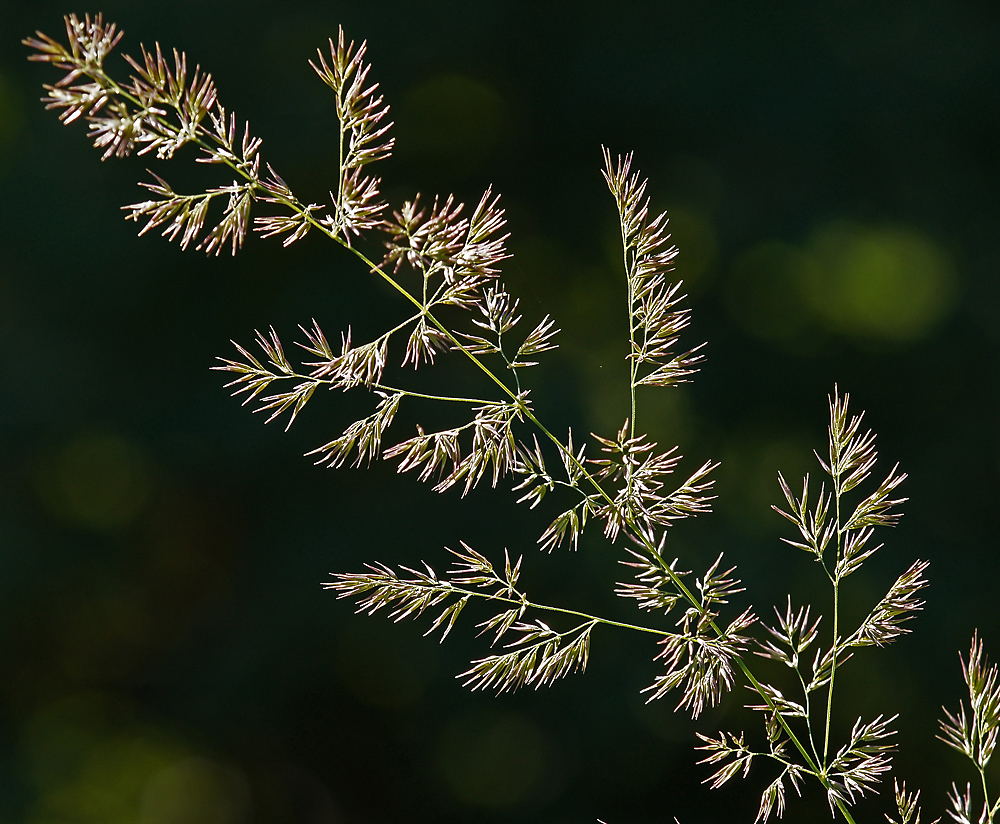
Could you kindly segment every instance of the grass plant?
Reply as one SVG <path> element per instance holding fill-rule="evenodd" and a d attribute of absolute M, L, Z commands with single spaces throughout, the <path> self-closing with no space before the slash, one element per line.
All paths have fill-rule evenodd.
<path fill-rule="evenodd" d="M 799 493 L 779 474 L 782 505 L 774 508 L 793 526 L 789 549 L 805 555 L 830 585 L 826 614 L 791 597 L 766 620 L 742 603 L 744 590 L 733 563 L 721 555 L 699 573 L 667 553 L 669 533 L 678 521 L 709 513 L 717 462 L 685 463 L 677 446 L 663 448 L 643 426 L 643 396 L 691 380 L 702 362 L 701 347 L 680 344 L 691 320 L 680 281 L 675 281 L 667 214 L 651 211 L 646 182 L 631 159 L 603 149 L 603 174 L 620 219 L 630 412 L 617 431 L 582 438 L 557 433 L 537 416 L 532 400 L 532 369 L 557 343 L 559 329 L 549 314 L 528 323 L 500 277 L 508 237 L 501 199 L 488 188 L 471 210 L 451 195 L 412 199 L 393 209 L 384 199 L 373 166 L 393 151 L 388 111 L 366 61 L 366 49 L 339 32 L 309 65 L 336 98 L 338 174 L 328 203 L 305 203 L 261 153 L 261 142 L 246 123 L 222 105 L 211 75 L 158 45 L 126 59 L 131 75 L 119 81 L 104 66 L 123 34 L 101 18 L 67 16 L 64 43 L 40 33 L 24 41 L 34 59 L 67 72 L 46 90 L 45 102 L 65 124 L 83 121 L 103 159 L 139 154 L 170 160 L 192 151 L 196 162 L 221 168 L 232 181 L 183 194 L 155 173 L 144 184 L 146 198 L 125 207 L 127 217 L 187 248 L 237 253 L 251 230 L 289 246 L 312 232 L 325 236 L 400 296 L 382 333 L 360 342 L 345 328 L 333 344 L 316 320 L 299 328 L 294 358 L 275 329 L 264 330 L 217 365 L 244 404 L 289 428 L 319 389 L 366 393 L 369 412 L 308 454 L 330 468 L 387 459 L 440 492 L 509 482 L 531 509 L 566 498 L 536 541 L 543 552 L 575 550 L 586 528 L 597 523 L 632 578 L 613 585 L 617 595 L 634 603 L 639 618 L 629 623 L 531 597 L 529 557 L 459 544 L 445 564 L 394 567 L 373 561 L 360 571 L 337 573 L 324 585 L 368 615 L 381 611 L 396 621 L 421 618 L 444 640 L 471 602 L 483 602 L 493 613 L 478 625 L 485 649 L 459 676 L 468 688 L 498 693 L 543 686 L 586 668 L 595 634 L 633 631 L 650 636 L 649 702 L 668 697 L 696 720 L 737 686 L 748 686 L 761 724 L 756 737 L 729 730 L 699 733 L 697 751 L 713 790 L 759 766 L 771 776 L 754 819 L 782 818 L 794 794 L 822 791 L 835 818 L 855 823 L 855 807 L 891 775 L 895 715 L 858 718 L 850 730 L 836 730 L 834 708 L 852 656 L 861 647 L 886 645 L 909 631 L 907 623 L 921 608 L 927 562 L 913 559 L 857 625 L 847 625 L 841 606 L 851 595 L 850 579 L 881 546 L 876 537 L 900 519 L 902 473 L 897 466 L 875 478 L 875 437 L 836 386 L 829 397 L 828 444 L 818 460 L 822 483 L 805 476 Z M 978 780 L 951 789 L 949 817 L 967 824 L 993 822 L 1000 804 L 991 794 L 986 772 L 1000 731 L 1000 683 L 977 635 L 962 667 L 970 698 L 942 720 L 940 738 L 972 761 Z M 417 401 L 450 408 L 460 421 L 448 429 L 418 428 L 408 437 L 389 433 L 400 409 Z M 472 364 L 481 379 L 477 396 L 443 394 L 422 377 L 456 358 Z M 919 795 L 896 778 L 891 823 L 920 824 Z M 782 665 L 784 678 L 763 677 L 761 658 Z M 368 255 L 374 238 L 385 248 L 381 259 Z M 413 369 L 397 376 L 386 369 L 393 361 Z"/>

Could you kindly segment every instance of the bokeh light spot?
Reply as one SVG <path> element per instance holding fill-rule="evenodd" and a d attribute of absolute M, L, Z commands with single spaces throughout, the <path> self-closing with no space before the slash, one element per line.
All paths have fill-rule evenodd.
<path fill-rule="evenodd" d="M 249 805 L 249 791 L 245 780 L 239 770 L 201 757 L 191 757 L 177 762 L 161 770 L 149 780 L 143 792 L 139 824 L 238 824 L 246 819 Z"/>
<path fill-rule="evenodd" d="M 957 286 L 953 263 L 944 249 L 912 228 L 900 226 L 868 227 L 846 221 L 836 221 L 816 229 L 807 245 L 808 254 L 820 265 L 810 269 L 804 282 L 806 297 L 815 312 L 832 330 L 854 336 L 886 341 L 909 342 L 923 338 L 948 315 L 954 304 Z"/>
<path fill-rule="evenodd" d="M 128 718 L 129 711 L 110 696 L 93 693 L 72 695 L 41 707 L 28 717 L 23 727 L 20 748 L 25 773 L 33 786 L 35 799 L 25 819 L 32 824 L 62 821 L 83 824 L 135 824 L 144 790 L 150 778 L 185 754 L 184 748 L 159 729 L 139 725 Z"/>

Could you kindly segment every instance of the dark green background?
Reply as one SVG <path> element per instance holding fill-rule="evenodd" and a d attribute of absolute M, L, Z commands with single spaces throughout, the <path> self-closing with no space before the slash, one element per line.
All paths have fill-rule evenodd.
<path fill-rule="evenodd" d="M 0 57 L 0 376 L 0 822 L 190 823 L 472 821 L 590 822 L 752 821 L 769 767 L 711 793 L 692 750 L 694 731 L 745 730 L 757 741 L 760 721 L 741 709 L 743 687 L 694 726 L 666 700 L 647 707 L 638 692 L 660 671 L 644 638 L 596 633 L 590 670 L 544 691 L 501 697 L 464 692 L 453 676 L 485 648 L 466 619 L 444 646 L 420 637 L 421 627 L 357 617 L 319 583 L 370 560 L 446 566 L 445 546 L 464 541 L 497 559 L 504 546 L 525 555 L 525 585 L 535 597 L 629 619 L 635 612 L 609 594 L 624 572 L 596 528 L 578 552 L 539 556 L 532 543 L 554 512 L 522 510 L 506 488 L 440 496 L 388 466 L 330 472 L 300 455 L 339 434 L 357 407 L 349 397 L 319 395 L 287 435 L 237 406 L 208 367 L 271 323 L 287 338 L 314 316 L 332 339 L 349 324 L 363 337 L 404 308 L 346 254 L 314 235 L 289 250 L 254 237 L 235 259 L 182 251 L 153 234 L 139 238 L 118 208 L 141 197 L 135 183 L 151 163 L 178 187 L 226 183 L 184 161 L 100 161 L 78 125 L 66 130 L 36 100 L 56 72 L 27 62 L 19 39 L 39 29 L 58 36 L 68 6 L 36 1 L 5 9 Z M 716 512 L 675 528 L 673 551 L 700 571 L 722 550 L 739 567 L 761 616 L 791 592 L 827 608 L 816 565 L 778 540 L 790 530 L 768 507 L 778 501 L 777 470 L 794 479 L 817 469 L 810 449 L 825 447 L 826 396 L 837 382 L 880 435 L 881 473 L 897 460 L 908 474 L 906 516 L 865 571 L 848 581 L 846 614 L 856 620 L 916 557 L 931 560 L 931 586 L 912 635 L 884 651 L 865 650 L 845 669 L 837 725 L 842 736 L 858 716 L 900 713 L 898 769 L 939 813 L 947 784 L 974 776 L 935 736 L 940 704 L 956 705 L 962 688 L 957 656 L 978 626 L 994 659 L 1000 657 L 997 587 L 998 408 L 1000 13 L 990 2 L 831 3 L 207 2 L 107 2 L 102 11 L 126 30 L 125 52 L 159 40 L 213 71 L 222 97 L 264 140 L 262 152 L 304 200 L 320 200 L 333 184 L 335 125 L 331 96 L 305 63 L 341 23 L 350 37 L 369 40 L 374 76 L 392 106 L 399 151 L 381 170 L 395 205 L 419 190 L 475 201 L 488 183 L 504 194 L 514 256 L 503 273 L 530 323 L 550 311 L 564 330 L 561 349 L 536 375 L 536 408 L 559 430 L 614 432 L 625 417 L 623 319 L 614 207 L 599 175 L 600 145 L 635 153 L 657 208 L 669 208 L 695 318 L 686 342 L 708 341 L 706 366 L 690 387 L 646 395 L 642 422 L 662 445 L 681 444 L 689 470 L 708 457 L 720 459 Z M 820 821 L 829 813 L 811 785 L 785 820 Z M 880 821 L 886 791 L 858 819 Z"/>

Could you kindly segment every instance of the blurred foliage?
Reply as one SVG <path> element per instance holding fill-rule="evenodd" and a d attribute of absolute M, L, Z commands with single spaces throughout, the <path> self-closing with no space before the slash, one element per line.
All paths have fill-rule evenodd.
<path fill-rule="evenodd" d="M 0 59 L 0 171 L 4 233 L 0 302 L 0 822 L 199 822 L 592 821 L 752 820 L 762 781 L 710 794 L 693 752 L 693 724 L 636 695 L 654 674 L 653 649 L 638 639 L 597 634 L 591 670 L 548 691 L 496 698 L 465 693 L 453 679 L 479 647 L 469 632 L 438 646 L 409 627 L 358 617 L 317 586 L 329 572 L 356 569 L 366 560 L 439 562 L 460 539 L 495 557 L 505 545 L 526 555 L 535 593 L 628 616 L 609 591 L 621 568 L 596 534 L 575 556 L 532 554 L 545 515 L 521 511 L 507 491 L 439 496 L 384 467 L 327 472 L 300 456 L 340 430 L 349 398 L 329 396 L 286 435 L 240 412 L 207 367 L 235 340 L 272 321 L 281 332 L 316 317 L 326 329 L 359 327 L 393 300 L 335 249 L 312 237 L 289 250 L 255 239 L 235 261 L 187 255 L 120 219 L 150 158 L 101 164 L 79 129 L 64 129 L 34 101 L 51 78 L 15 41 L 40 29 L 56 37 L 70 8 L 43 0 L 7 7 Z M 912 636 L 881 655 L 860 655 L 843 680 L 858 713 L 902 713 L 898 769 L 936 810 L 960 763 L 935 737 L 938 707 L 960 695 L 958 656 L 976 626 L 996 656 L 1000 635 L 995 605 L 1000 341 L 1000 160 L 997 155 L 1000 12 L 991 2 L 743 6 L 723 3 L 359 3 L 111 0 L 102 11 L 126 30 L 126 51 L 155 42 L 180 48 L 215 75 L 224 99 L 264 137 L 264 153 L 305 197 L 323 198 L 329 185 L 333 104 L 305 63 L 342 22 L 349 36 L 369 41 L 375 77 L 392 106 L 399 151 L 383 171 L 394 199 L 451 190 L 473 202 L 488 183 L 503 194 L 513 235 L 505 279 L 527 308 L 553 314 L 566 331 L 534 394 L 544 419 L 583 432 L 616 430 L 627 412 L 623 366 L 625 325 L 614 209 L 599 177 L 600 145 L 635 154 L 650 177 L 654 206 L 668 207 L 694 312 L 692 345 L 707 339 L 708 364 L 694 384 L 650 402 L 648 415 L 663 446 L 679 443 L 691 463 L 721 457 L 717 512 L 676 529 L 674 553 L 709 562 L 722 547 L 739 566 L 760 615 L 811 580 L 815 570 L 779 543 L 777 470 L 796 477 L 824 442 L 825 396 L 838 381 L 881 434 L 882 459 L 909 471 L 907 514 L 866 579 L 872 601 L 910 557 L 930 558 L 932 589 Z M 795 803 L 787 821 L 818 820 L 828 814 L 822 799 Z M 739 728 L 739 695 L 703 722 Z"/>

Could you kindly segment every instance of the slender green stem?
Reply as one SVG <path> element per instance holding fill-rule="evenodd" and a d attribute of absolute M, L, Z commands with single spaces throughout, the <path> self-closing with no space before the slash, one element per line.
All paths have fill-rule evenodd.
<path fill-rule="evenodd" d="M 456 402 L 483 405 L 488 405 L 494 402 L 476 398 L 470 398 L 455 396 L 448 396 L 436 395 L 412 391 L 379 383 L 373 385 L 375 388 L 409 397 L 421 398 L 425 399 L 448 402 Z"/>
<path fill-rule="evenodd" d="M 825 723 L 825 731 L 823 753 L 823 763 L 825 768 L 828 759 L 835 680 L 837 667 L 837 657 L 839 638 L 839 563 L 842 547 L 841 510 L 841 494 L 839 476 L 834 479 L 835 486 L 836 526 L 836 564 L 831 578 L 833 586 L 833 631 L 830 680 L 828 687 L 828 696 Z M 831 455 L 831 467 L 835 466 L 832 460 Z"/>
<path fill-rule="evenodd" d="M 477 398 L 428 394 L 380 383 L 373 383 L 372 388 L 395 394 L 411 397 L 446 402 L 452 402 L 474 404 L 486 406 L 494 403 L 494 401 Z M 297 380 L 303 382 L 310 382 L 320 385 L 338 386 L 337 381 L 294 372 L 287 374 L 279 374 L 267 373 L 272 375 L 271 382 L 283 380 Z"/>
<path fill-rule="evenodd" d="M 989 798 L 989 794 L 985 772 L 985 768 L 979 765 L 978 770 L 980 775 L 983 794 L 984 796 L 984 807 L 987 811 L 988 819 L 988 824 L 992 824 L 995 812 L 1000 805 L 1000 799 L 991 809 Z"/>
<path fill-rule="evenodd" d="M 986 814 L 988 817 L 989 824 L 993 824 L 993 811 L 990 807 L 990 792 L 986 785 L 986 771 L 983 767 L 979 767 L 979 779 L 983 786 L 983 809 L 986 810 Z"/>
<path fill-rule="evenodd" d="M 437 395 L 418 392 L 376 382 L 372 387 L 390 393 L 411 397 L 446 402 L 452 402 L 485 405 L 493 404 L 493 401 L 476 398 L 471 398 L 456 396 Z M 273 381 L 295 379 L 305 382 L 311 382 L 321 385 L 328 385 L 333 386 L 338 385 L 336 381 L 295 373 L 274 376 Z"/>
<path fill-rule="evenodd" d="M 835 581 L 833 588 L 833 647 L 831 661 L 831 672 L 828 690 L 828 698 L 826 710 L 823 756 L 823 763 L 826 764 L 828 758 L 833 700 L 834 684 L 837 666 L 837 639 L 839 627 L 839 581 Z"/>
<path fill-rule="evenodd" d="M 797 662 L 794 668 L 800 682 L 803 692 L 804 699 L 805 719 L 810 747 L 817 762 L 821 760 L 818 753 L 815 737 L 812 725 L 811 706 L 811 699 L 810 692 L 802 675 Z"/>
<path fill-rule="evenodd" d="M 638 366 L 638 360 L 632 357 L 635 350 L 635 339 L 636 323 L 635 323 L 633 282 L 632 273 L 634 262 L 629 259 L 629 246 L 624 223 L 622 221 L 621 230 L 623 253 L 623 262 L 627 286 L 627 307 L 629 326 L 629 354 L 628 359 L 630 375 L 630 437 L 635 437 L 637 408 L 636 395 L 636 381 Z"/>
<path fill-rule="evenodd" d="M 343 171 L 344 149 L 345 129 L 339 128 L 338 159 L 338 164 L 337 199 L 335 205 L 338 215 L 342 212 L 344 175 Z M 337 99 L 338 109 L 342 107 L 341 93 L 337 93 Z M 340 112 L 338 112 L 338 119 L 340 119 Z"/>
<path fill-rule="evenodd" d="M 584 619 L 595 623 L 652 634 L 663 637 L 665 633 L 660 629 L 611 620 L 579 611 L 537 603 L 524 598 L 520 599 L 502 595 L 488 593 L 451 586 L 451 590 L 458 594 L 476 597 L 515 605 L 519 605 L 543 611 L 568 615 Z"/>

